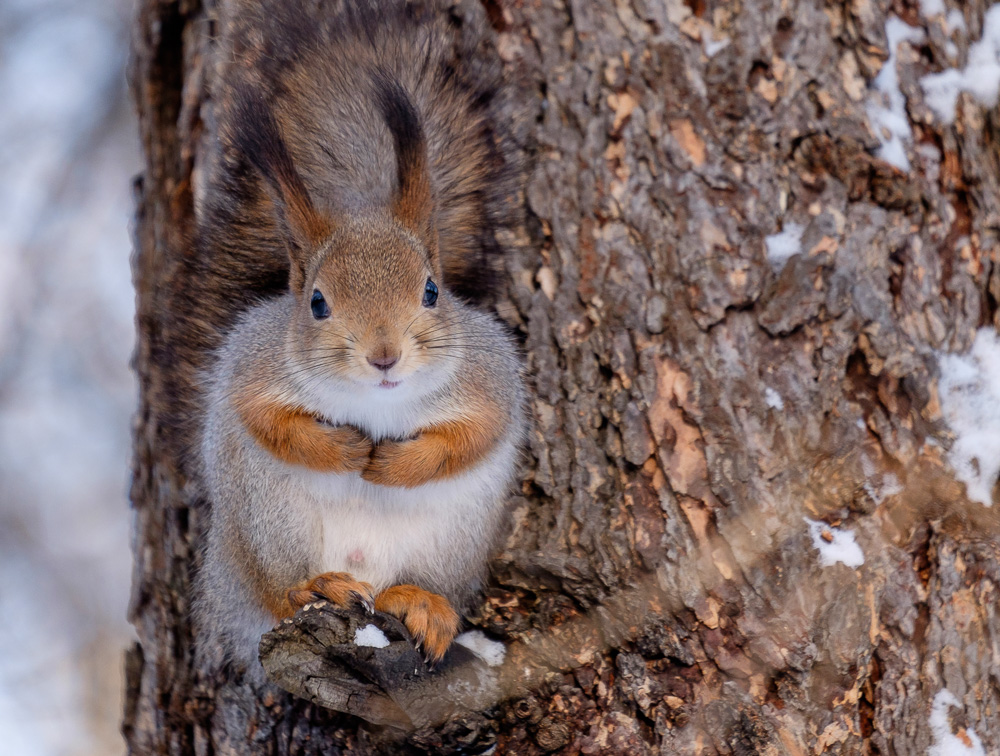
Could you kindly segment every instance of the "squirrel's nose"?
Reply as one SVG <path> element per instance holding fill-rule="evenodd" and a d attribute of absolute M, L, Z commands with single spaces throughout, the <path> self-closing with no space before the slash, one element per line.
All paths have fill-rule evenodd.
<path fill-rule="evenodd" d="M 398 361 L 398 356 L 394 355 L 384 355 L 377 358 L 367 357 L 369 364 L 383 371 L 387 371 L 393 367 Z"/>

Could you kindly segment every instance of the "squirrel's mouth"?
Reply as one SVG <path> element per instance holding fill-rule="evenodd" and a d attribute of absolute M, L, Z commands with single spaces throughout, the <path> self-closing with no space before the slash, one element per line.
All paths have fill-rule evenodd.
<path fill-rule="evenodd" d="M 378 384 L 378 387 L 386 389 L 391 389 L 397 387 L 402 381 L 395 381 L 383 380 Z"/>

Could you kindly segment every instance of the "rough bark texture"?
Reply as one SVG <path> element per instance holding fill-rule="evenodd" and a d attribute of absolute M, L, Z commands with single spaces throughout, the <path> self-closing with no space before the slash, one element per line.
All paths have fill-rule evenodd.
<path fill-rule="evenodd" d="M 512 82 L 519 141 L 528 161 L 527 226 L 507 264 L 502 316 L 523 334 L 532 383 L 534 427 L 512 533 L 475 623 L 510 644 L 493 705 L 477 719 L 411 735 L 406 748 L 439 750 L 497 743 L 499 753 L 925 754 L 936 739 L 928 722 L 933 698 L 945 687 L 960 701 L 949 710 L 951 732 L 970 743 L 973 729 L 988 754 L 1000 750 L 1000 551 L 996 510 L 968 500 L 946 462 L 949 437 L 937 396 L 937 353 L 968 349 L 978 327 L 997 325 L 1000 162 L 997 113 L 963 95 L 955 125 L 941 125 L 924 103 L 918 77 L 949 66 L 943 20 L 922 18 L 911 1 L 793 2 L 484 0 L 461 11 L 488 14 Z M 353 719 L 292 698 L 223 685 L 193 669 L 187 611 L 205 502 L 184 461 L 170 392 L 192 390 L 177 382 L 175 359 L 187 335 L 170 328 L 169 291 L 183 286 L 192 220 L 191 178 L 211 106 L 204 94 L 213 74 L 215 1 L 140 0 L 136 22 L 132 79 L 147 160 L 138 188 L 135 273 L 138 302 L 140 403 L 135 453 L 136 565 L 132 613 L 141 643 L 128 654 L 125 735 L 133 753 L 329 753 L 403 749 Z M 906 174 L 874 156 L 880 143 L 865 117 L 870 84 L 889 55 L 884 25 L 891 14 L 926 30 L 924 42 L 900 45 L 896 63 L 914 135 Z M 853 529 L 867 559 L 861 567 L 821 566 L 803 517 Z M 804 226 L 801 254 L 772 269 L 763 240 L 792 221 Z M 960 59 L 980 33 L 987 5 L 977 0 L 961 6 L 969 34 L 956 37 Z M 709 57 L 705 46 L 725 36 L 730 43 Z"/>

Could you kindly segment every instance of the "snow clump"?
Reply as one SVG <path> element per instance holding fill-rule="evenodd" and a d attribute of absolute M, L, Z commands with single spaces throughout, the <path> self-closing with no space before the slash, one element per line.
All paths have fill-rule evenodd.
<path fill-rule="evenodd" d="M 821 566 L 828 567 L 840 562 L 853 569 L 865 563 L 864 555 L 860 547 L 856 542 L 853 531 L 836 529 L 823 522 L 804 518 L 809 528 L 814 547 L 819 551 Z M 830 537 L 829 542 L 823 535 Z"/>
<path fill-rule="evenodd" d="M 877 157 L 904 171 L 909 171 L 910 165 L 903 146 L 912 139 L 912 132 L 906 111 L 906 100 L 900 88 L 897 66 L 897 46 L 903 42 L 915 43 L 923 40 L 924 34 L 922 29 L 910 26 L 895 16 L 890 16 L 886 23 L 886 34 L 889 56 L 872 83 L 879 96 L 867 104 L 867 114 L 873 131 L 882 144 Z"/>
<path fill-rule="evenodd" d="M 920 82 L 926 104 L 944 124 L 954 123 L 957 100 L 962 91 L 971 94 L 983 107 L 994 108 L 1000 98 L 1000 3 L 994 5 L 985 13 L 982 38 L 969 47 L 967 64 L 962 71 L 952 68 L 922 77 Z M 960 15 L 956 18 L 949 14 L 948 19 L 949 25 L 961 22 L 964 28 L 964 21 Z"/>
<path fill-rule="evenodd" d="M 369 624 L 364 627 L 355 629 L 354 645 L 361 647 L 386 648 L 390 643 L 388 639 L 381 629 L 372 624 Z"/>
<path fill-rule="evenodd" d="M 503 643 L 487 638 L 483 632 L 478 630 L 470 630 L 456 637 L 455 642 L 465 647 L 491 667 L 500 666 L 503 662 L 506 650 Z"/>
<path fill-rule="evenodd" d="M 948 453 L 948 461 L 954 469 L 958 480 L 966 484 L 968 498 L 988 507 L 992 505 L 992 490 L 1000 472 L 1000 338 L 992 327 L 983 327 L 977 332 L 971 350 L 965 354 L 938 353 L 940 375 L 938 390 L 942 413 L 955 438 Z"/>
<path fill-rule="evenodd" d="M 951 706 L 960 707 L 961 705 L 955 696 L 948 689 L 943 689 L 936 694 L 933 701 L 929 720 L 929 724 L 934 738 L 934 744 L 928 749 L 928 756 L 986 756 L 982 742 L 973 729 L 969 728 L 965 730 L 965 737 L 953 734 L 948 716 L 948 710 Z"/>
<path fill-rule="evenodd" d="M 767 236 L 765 240 L 766 248 L 766 257 L 773 270 L 780 270 L 791 257 L 801 252 L 801 242 L 805 227 L 797 223 L 784 223 L 784 229 L 779 233 Z"/>

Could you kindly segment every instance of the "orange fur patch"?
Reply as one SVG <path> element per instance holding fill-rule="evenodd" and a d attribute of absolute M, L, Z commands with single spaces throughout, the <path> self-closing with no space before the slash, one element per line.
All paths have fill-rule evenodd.
<path fill-rule="evenodd" d="M 333 230 L 333 225 L 316 211 L 301 180 L 296 173 L 278 176 L 278 182 L 285 205 L 288 223 L 293 230 L 297 241 L 305 246 L 305 253 L 310 254 L 328 238 Z"/>
<path fill-rule="evenodd" d="M 351 574 L 343 572 L 328 572 L 317 576 L 302 586 L 288 591 L 287 602 L 292 614 L 306 604 L 321 598 L 326 599 L 343 608 L 349 608 L 358 603 L 364 604 L 370 608 L 374 606 L 374 588 L 368 583 L 355 580 Z"/>
<path fill-rule="evenodd" d="M 405 227 L 409 229 L 428 247 L 436 247 L 435 231 L 433 219 L 433 205 L 431 197 L 431 189 L 425 160 L 422 154 L 412 167 L 412 178 L 401 190 L 394 199 L 392 207 L 393 214 Z"/>
<path fill-rule="evenodd" d="M 375 609 L 393 615 L 401 619 L 413 637 L 424 649 L 429 661 L 435 663 L 441 660 L 458 631 L 460 617 L 448 600 L 441 596 L 413 585 L 405 584 L 391 587 L 381 592 L 375 599 Z"/>
<path fill-rule="evenodd" d="M 319 471 L 334 472 L 361 471 L 368 464 L 373 443 L 353 426 L 328 426 L 300 409 L 278 403 L 273 398 L 259 395 L 247 390 L 235 398 L 235 406 L 246 428 L 261 446 L 282 461 Z"/>
<path fill-rule="evenodd" d="M 361 474 L 369 482 L 389 486 L 414 487 L 437 479 L 451 477 L 479 462 L 501 437 L 505 425 L 498 405 L 482 405 L 461 420 L 439 424 L 423 430 L 416 438 L 404 441 L 385 441 L 375 446 L 370 461 Z"/>

